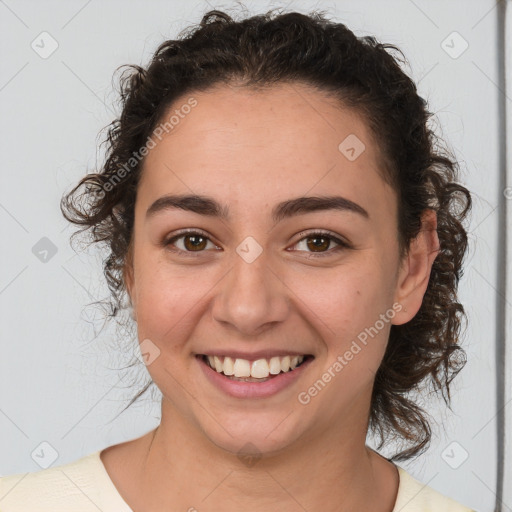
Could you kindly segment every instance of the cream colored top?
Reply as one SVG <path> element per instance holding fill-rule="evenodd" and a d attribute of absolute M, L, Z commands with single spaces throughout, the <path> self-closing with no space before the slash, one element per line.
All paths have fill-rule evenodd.
<path fill-rule="evenodd" d="M 74 462 L 31 473 L 13 475 L 0 478 L 0 512 L 133 512 L 120 495 L 109 476 L 97 451 Z M 398 492 L 393 512 L 475 512 L 416 480 L 402 468 L 398 466 L 400 480 Z"/>

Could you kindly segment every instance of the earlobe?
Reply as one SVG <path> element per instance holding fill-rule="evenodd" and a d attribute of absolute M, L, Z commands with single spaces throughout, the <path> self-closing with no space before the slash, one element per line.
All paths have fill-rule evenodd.
<path fill-rule="evenodd" d="M 133 320 L 136 320 L 136 314 L 135 309 L 136 307 L 133 299 L 132 288 L 133 279 L 132 278 L 132 273 L 131 269 L 125 267 L 123 270 L 123 278 L 125 285 L 126 291 L 128 295 L 130 312 L 130 315 Z"/>
<path fill-rule="evenodd" d="M 395 301 L 403 306 L 400 314 L 396 315 L 393 324 L 400 325 L 408 322 L 416 315 L 420 308 L 427 289 L 433 263 L 440 249 L 437 231 L 437 218 L 435 210 L 427 209 L 423 211 L 421 228 L 415 239 L 411 241 L 408 253 L 404 258 L 400 269 L 395 296 Z"/>
<path fill-rule="evenodd" d="M 128 296 L 130 304 L 131 310 L 131 315 L 132 319 L 136 320 L 136 302 L 134 299 L 133 287 L 134 283 L 133 274 L 133 268 L 132 261 L 130 255 L 127 255 L 126 261 L 122 271 L 123 279 Z"/>

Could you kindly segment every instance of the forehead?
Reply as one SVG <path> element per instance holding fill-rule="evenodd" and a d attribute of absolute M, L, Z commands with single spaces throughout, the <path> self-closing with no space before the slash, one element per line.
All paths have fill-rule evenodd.
<path fill-rule="evenodd" d="M 277 85 L 261 90 L 224 85 L 205 91 L 188 93 L 174 102 L 162 120 L 163 124 L 173 116 L 172 128 L 158 138 L 152 137 L 156 144 L 149 152 L 145 160 L 140 187 L 149 200 L 165 193 L 198 193 L 206 195 L 222 195 L 224 200 L 247 204 L 263 200 L 265 204 L 292 197 L 341 194 L 371 210 L 372 206 L 385 203 L 390 213 L 394 208 L 394 193 L 381 177 L 379 149 L 373 141 L 370 132 L 363 119 L 353 110 L 346 108 L 327 95 L 306 85 L 294 83 Z"/>

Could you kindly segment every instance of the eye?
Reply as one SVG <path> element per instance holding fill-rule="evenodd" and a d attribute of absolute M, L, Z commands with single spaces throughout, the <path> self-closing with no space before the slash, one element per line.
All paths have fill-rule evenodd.
<path fill-rule="evenodd" d="M 163 241 L 162 245 L 169 250 L 181 255 L 193 256 L 197 256 L 209 248 L 219 248 L 214 244 L 204 232 L 197 230 L 186 230 Z M 340 239 L 329 232 L 321 231 L 303 232 L 298 235 L 306 235 L 293 246 L 298 248 L 303 243 L 307 253 L 309 252 L 308 258 L 329 256 L 344 249 L 351 248 L 349 244 Z M 332 243 L 336 244 L 336 247 L 329 249 Z"/>
<path fill-rule="evenodd" d="M 209 248 L 215 248 L 217 247 L 209 238 L 205 233 L 195 230 L 186 230 L 163 241 L 162 245 L 171 251 L 180 254 L 185 254 L 194 256 L 198 253 L 204 252 L 204 250 L 208 248 L 208 243 L 211 244 Z M 181 247 L 177 246 L 177 242 Z"/>
<path fill-rule="evenodd" d="M 322 257 L 331 255 L 334 253 L 351 247 L 350 245 L 332 234 L 324 231 L 317 231 L 306 233 L 303 232 L 298 235 L 301 236 L 305 234 L 309 235 L 302 238 L 294 247 L 299 247 L 302 243 L 304 248 L 311 251 L 308 257 Z M 337 246 L 332 249 L 328 249 L 333 241 Z"/>

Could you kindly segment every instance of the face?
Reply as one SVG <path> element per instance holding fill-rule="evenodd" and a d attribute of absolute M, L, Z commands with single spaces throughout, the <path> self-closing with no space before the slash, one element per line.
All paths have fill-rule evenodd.
<path fill-rule="evenodd" d="M 193 97 L 196 102 L 163 138 L 147 154 L 137 195 L 132 253 L 124 275 L 137 319 L 139 339 L 148 355 L 148 371 L 163 395 L 162 424 L 179 420 L 207 441 L 235 453 L 249 441 L 263 454 L 288 449 L 322 434 L 346 432 L 365 428 L 374 378 L 385 351 L 391 325 L 407 322 L 417 311 L 427 284 L 430 265 L 398 260 L 396 193 L 382 180 L 378 150 L 362 118 L 317 91 L 300 84 L 286 84 L 261 92 L 225 86 L 190 95 L 174 103 L 169 116 Z M 246 362 L 266 358 L 275 371 L 286 355 L 308 356 L 295 370 L 272 375 L 266 382 L 238 382 L 209 368 L 200 355 L 230 356 L 240 372 L 247 368 Z M 181 196 L 200 196 L 202 200 Z"/>

